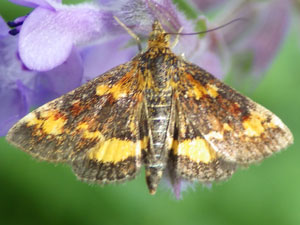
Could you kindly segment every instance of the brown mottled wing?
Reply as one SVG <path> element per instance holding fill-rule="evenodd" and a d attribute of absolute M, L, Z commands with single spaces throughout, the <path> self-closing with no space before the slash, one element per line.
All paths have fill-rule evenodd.
<path fill-rule="evenodd" d="M 285 148 L 293 142 L 293 136 L 289 130 L 278 117 L 263 107 L 224 84 L 205 71 L 195 65 L 186 63 L 185 67 L 186 69 L 180 76 L 176 92 L 179 111 L 188 123 L 188 130 L 191 134 L 190 126 L 194 132 L 191 136 L 198 136 L 201 140 L 201 145 L 208 149 L 211 158 L 208 162 L 215 160 L 213 159 L 244 165 L 259 161 L 275 152 Z M 199 147 L 198 154 L 203 150 Z"/>
<path fill-rule="evenodd" d="M 234 172 L 236 168 L 236 164 L 234 163 L 227 162 L 220 158 L 216 152 L 208 142 L 206 141 L 199 128 L 195 126 L 189 118 L 189 114 L 184 111 L 184 103 L 180 102 L 175 93 L 176 101 L 176 108 L 175 131 L 174 139 L 172 149 L 170 155 L 170 160 L 169 164 L 171 170 L 172 178 L 183 178 L 192 181 L 200 181 L 205 183 L 217 180 L 223 180 L 229 178 Z"/>
<path fill-rule="evenodd" d="M 69 93 L 44 105 L 30 113 L 12 127 L 7 136 L 8 141 L 37 158 L 49 161 L 62 162 L 64 161 L 72 165 L 74 171 L 80 179 L 95 181 L 102 183 L 125 180 L 134 176 L 139 171 L 141 163 L 141 148 L 142 144 L 140 139 L 138 130 L 142 95 L 140 81 L 141 77 L 137 71 L 135 62 L 130 62 L 119 66 Z"/>

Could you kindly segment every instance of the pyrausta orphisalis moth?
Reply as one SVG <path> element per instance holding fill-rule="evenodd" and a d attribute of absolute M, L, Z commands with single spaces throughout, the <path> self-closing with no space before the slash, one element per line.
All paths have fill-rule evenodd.
<path fill-rule="evenodd" d="M 164 171 L 168 172 L 173 180 L 182 178 L 187 180 L 205 182 L 224 180 L 233 174 L 237 166 L 245 166 L 257 162 L 289 145 L 294 141 L 290 131 L 278 117 L 260 105 L 232 89 L 201 68 L 184 60 L 172 53 L 169 47 L 169 36 L 163 29 L 160 23 L 155 21 L 151 32 L 146 52 L 139 54 L 130 61 L 118 66 L 71 92 L 40 107 L 27 115 L 11 128 L 7 136 L 8 141 L 39 159 L 56 162 L 65 162 L 71 165 L 76 175 L 82 180 L 98 182 L 102 184 L 128 180 L 135 177 L 143 164 L 146 170 L 146 180 L 150 193 L 154 194 Z"/>

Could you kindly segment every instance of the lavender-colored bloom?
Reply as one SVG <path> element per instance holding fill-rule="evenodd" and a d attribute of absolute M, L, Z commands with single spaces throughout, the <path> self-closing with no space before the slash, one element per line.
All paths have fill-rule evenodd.
<path fill-rule="evenodd" d="M 283 0 L 274 0 L 267 5 L 259 7 L 259 15 L 260 25 L 256 24 L 256 32 L 253 32 L 246 45 L 236 50 L 241 51 L 241 49 L 245 50 L 246 47 L 248 51 L 252 51 L 253 57 L 253 65 L 252 74 L 257 77 L 267 69 L 270 64 L 277 53 L 286 35 L 289 26 L 291 11 L 289 1 Z"/>
<path fill-rule="evenodd" d="M 231 25 L 221 30 L 226 44 L 229 50 L 229 53 L 232 60 L 232 65 L 231 72 L 234 77 L 235 82 L 240 85 L 247 83 L 248 88 L 253 89 L 253 85 L 257 85 L 258 82 L 275 57 L 284 39 L 285 39 L 291 18 L 291 2 L 284 0 L 274 0 L 261 2 L 253 1 L 240 1 L 239 4 L 229 4 L 225 11 L 222 18 L 216 18 L 220 21 L 227 21 L 238 18 L 243 18 L 244 20 Z"/>
<path fill-rule="evenodd" d="M 219 7 L 225 3 L 227 1 L 223 0 L 189 0 L 192 4 L 200 10 L 202 11 L 206 11 L 211 10 L 215 8 Z"/>
<path fill-rule="evenodd" d="M 43 7 L 48 8 L 52 8 L 51 3 L 51 2 L 52 1 L 42 0 L 9 0 L 12 2 L 18 5 L 27 6 L 25 7 L 35 8 L 40 6 Z M 61 2 L 61 0 L 53 0 L 52 2 L 62 3 Z"/>
<path fill-rule="evenodd" d="M 60 3 L 60 1 L 48 0 L 14 0 L 14 2 L 29 6 L 34 6 L 35 8 L 28 16 L 24 18 L 23 24 L 18 29 L 20 30 L 19 39 L 19 51 L 20 57 L 26 67 L 32 70 L 45 71 L 49 70 L 63 63 L 69 56 L 73 48 L 84 44 L 88 44 L 94 41 L 103 42 L 123 33 L 128 35 L 126 31 L 113 19 L 113 15 L 117 16 L 120 20 L 138 34 L 147 35 L 155 18 L 158 18 L 163 24 L 167 31 L 176 32 L 182 27 L 188 32 L 193 32 L 193 24 L 185 19 L 183 15 L 178 12 L 173 4 L 168 0 L 161 1 L 139 0 L 132 1 L 118 0 L 112 2 L 103 1 L 99 1 L 99 5 L 84 3 L 72 6 L 67 6 Z M 196 58 L 201 56 L 206 53 L 205 42 L 206 38 L 200 42 L 197 36 L 183 38 L 176 47 L 174 51 L 181 54 L 183 48 L 188 60 L 196 63 L 203 62 Z M 193 56 L 189 58 L 191 51 Z M 213 58 L 218 59 L 217 54 Z M 210 52 L 210 56 L 215 53 Z"/>
<path fill-rule="evenodd" d="M 106 29 L 103 19 L 105 16 L 98 7 L 85 4 L 81 4 L 77 6 L 66 6 L 57 1 L 49 0 L 41 1 L 25 1 L 25 3 L 30 2 L 35 2 L 38 4 L 34 10 L 27 16 L 20 30 L 19 39 L 19 50 L 20 58 L 29 69 L 43 71 L 49 70 L 63 63 L 68 58 L 72 51 L 74 45 L 81 44 L 88 41 L 92 41 L 101 36 L 102 36 Z M 24 1 L 19 0 L 18 2 L 24 3 Z"/>
<path fill-rule="evenodd" d="M 80 54 L 83 62 L 84 72 L 84 82 L 88 81 L 101 74 L 102 74 L 117 65 L 124 63 L 128 61 L 136 55 L 138 48 L 134 45 L 129 47 L 125 47 L 130 39 L 130 36 L 123 34 L 115 38 L 96 45 L 85 47 L 80 50 Z"/>
<path fill-rule="evenodd" d="M 220 24 L 234 19 L 241 18 L 246 19 L 243 21 L 237 22 L 218 31 L 224 35 L 225 44 L 228 48 L 228 55 L 230 56 L 232 64 L 231 67 L 231 73 L 234 77 L 234 81 L 239 85 L 245 85 L 247 82 L 247 86 L 253 89 L 253 85 L 256 85 L 275 57 L 284 39 L 285 39 L 291 18 L 291 0 L 248 1 L 247 0 L 239 1 L 231 1 L 215 0 L 211 1 L 201 0 L 191 0 L 201 11 L 210 8 L 211 4 L 220 9 L 218 15 L 215 20 L 215 23 Z"/>
<path fill-rule="evenodd" d="M 20 72 L 22 69 L 22 65 L 17 62 L 17 41 L 16 37 L 13 37 L 8 34 L 9 29 L 1 17 L 0 18 L 0 83 L 0 99 L 1 103 L 0 112 L 0 134 L 1 136 L 5 135 L 8 129 L 19 119 L 25 115 L 28 111 L 28 101 L 27 103 L 28 92 L 24 84 L 28 82 L 32 77 L 30 73 L 24 71 L 24 73 Z"/>
<path fill-rule="evenodd" d="M 39 106 L 72 90 L 82 84 L 83 76 L 83 63 L 81 58 L 78 52 L 74 48 L 73 50 L 68 58 L 64 63 L 57 67 L 53 69 L 48 71 L 40 72 L 35 73 L 34 79 L 28 84 L 32 90 L 32 94 L 30 99 L 33 106 Z"/>
<path fill-rule="evenodd" d="M 6 37 L 7 36 L 9 31 L 9 27 L 7 25 L 4 21 L 2 17 L 0 17 L 0 38 Z"/>

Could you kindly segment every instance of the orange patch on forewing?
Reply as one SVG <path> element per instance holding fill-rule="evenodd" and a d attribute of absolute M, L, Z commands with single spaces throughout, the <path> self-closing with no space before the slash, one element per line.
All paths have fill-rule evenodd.
<path fill-rule="evenodd" d="M 123 86 L 123 85 L 116 84 L 111 87 L 110 87 L 106 85 L 98 85 L 96 89 L 96 94 L 100 96 L 107 94 L 111 94 L 115 100 L 116 99 L 117 99 L 128 96 L 128 94 L 131 90 L 128 88 Z"/>
<path fill-rule="evenodd" d="M 98 85 L 96 88 L 96 93 L 99 97 L 100 96 L 107 94 L 111 94 L 115 100 L 116 99 L 117 99 L 128 96 L 133 90 L 132 89 L 134 85 L 134 84 L 131 83 L 137 80 L 132 78 L 136 78 L 138 77 L 133 77 L 134 75 L 135 70 L 134 69 L 124 75 L 119 81 L 111 86 L 104 84 Z"/>
<path fill-rule="evenodd" d="M 261 115 L 257 113 L 253 112 L 251 112 L 250 116 L 246 119 L 243 122 L 243 126 L 245 130 L 243 133 L 244 133 L 248 136 L 260 136 L 265 130 L 265 129 L 262 123 L 264 122 L 265 118 Z"/>
<path fill-rule="evenodd" d="M 187 95 L 188 93 L 188 97 L 193 97 L 197 99 L 195 100 L 199 100 L 203 95 L 207 93 L 207 91 L 203 85 L 202 85 L 191 76 L 193 75 L 187 74 L 186 76 L 188 80 L 192 86 L 189 89 Z"/>
<path fill-rule="evenodd" d="M 116 138 L 112 138 L 104 141 L 99 142 L 99 144 L 88 152 L 88 157 L 92 160 L 94 160 L 103 163 L 117 163 L 127 159 L 127 158 L 132 157 L 138 157 L 138 159 L 141 155 L 141 141 L 137 141 L 135 142 L 127 140 L 121 140 Z"/>
<path fill-rule="evenodd" d="M 241 110 L 240 105 L 236 102 L 234 102 L 228 106 L 228 111 L 234 116 L 239 116 L 241 114 Z"/>
<path fill-rule="evenodd" d="M 232 127 L 230 127 L 228 123 L 224 123 L 223 126 L 223 130 L 228 131 L 232 131 L 233 130 Z"/>
<path fill-rule="evenodd" d="M 106 95 L 104 94 L 108 94 L 112 91 L 109 90 L 112 89 L 108 86 L 103 84 L 99 85 L 96 87 L 96 94 L 99 96 Z"/>
<path fill-rule="evenodd" d="M 85 108 L 84 109 L 83 105 L 80 104 L 82 103 L 78 100 L 79 101 L 73 102 L 73 103 L 70 110 L 72 115 L 75 116 L 79 115 Z"/>
<path fill-rule="evenodd" d="M 31 113 L 25 117 L 24 118 L 25 121 L 28 121 L 26 126 L 36 126 L 37 129 L 42 129 L 43 132 L 47 134 L 57 135 L 62 134 L 64 130 L 64 126 L 66 122 L 66 119 L 63 114 L 56 110 L 51 111 L 51 110 L 48 111 L 40 112 L 40 120 L 36 117 L 35 113 Z M 40 134 L 41 136 L 41 132 L 36 132 Z"/>
<path fill-rule="evenodd" d="M 211 97 L 215 98 L 219 95 L 218 92 L 218 87 L 214 86 L 216 85 L 211 84 L 207 84 L 206 86 L 207 88 L 207 92 Z"/>
<path fill-rule="evenodd" d="M 77 131 L 81 132 L 83 137 L 87 139 L 97 139 L 101 140 L 103 138 L 101 133 L 98 130 L 94 131 L 89 131 L 89 124 L 86 122 L 81 122 L 76 128 Z"/>
<path fill-rule="evenodd" d="M 172 147 L 174 155 L 180 155 L 188 157 L 189 159 L 194 161 L 198 163 L 200 162 L 205 163 L 209 163 L 216 159 L 216 153 L 205 139 L 199 137 L 192 139 L 188 139 L 181 142 L 178 142 L 177 140 L 173 142 L 173 147 Z"/>
<path fill-rule="evenodd" d="M 192 75 L 188 74 L 186 76 L 191 85 L 191 86 L 188 91 L 188 96 L 196 98 L 197 101 L 205 95 L 208 95 L 213 98 L 215 98 L 219 95 L 218 92 L 218 87 L 217 87 L 213 84 L 207 84 L 204 86 L 198 81 L 193 78 Z"/>

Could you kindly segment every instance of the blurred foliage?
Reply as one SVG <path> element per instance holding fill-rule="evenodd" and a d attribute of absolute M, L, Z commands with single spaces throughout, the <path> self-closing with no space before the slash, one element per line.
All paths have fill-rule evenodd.
<path fill-rule="evenodd" d="M 0 142 L 0 224 L 8 225 L 13 224 L 24 225 L 44 224 L 69 225 L 82 224 L 88 225 L 97 224 L 113 225 L 118 224 L 128 225 L 139 224 L 147 225 L 160 224 L 180 225 L 184 224 L 227 225 L 251 225 L 255 224 L 290 225 L 300 224 L 300 162 L 299 140 L 300 136 L 300 100 L 300 90 L 299 37 L 291 31 L 280 53 L 273 63 L 265 78 L 251 97 L 277 114 L 291 129 L 295 138 L 295 144 L 285 151 L 245 170 L 239 170 L 229 181 L 214 185 L 209 189 L 196 185 L 194 189 L 183 193 L 183 200 L 177 201 L 162 182 L 156 196 L 149 196 L 144 179 L 144 172 L 135 180 L 119 185 L 110 185 L 103 187 L 88 184 L 77 181 L 70 168 L 63 165 L 55 165 L 45 162 L 39 162 L 28 155 L 11 146 L 1 137 Z M 21 7 L 15 6 L 5 1 L 0 1 L 0 13 L 7 21 L 30 11 Z"/>

